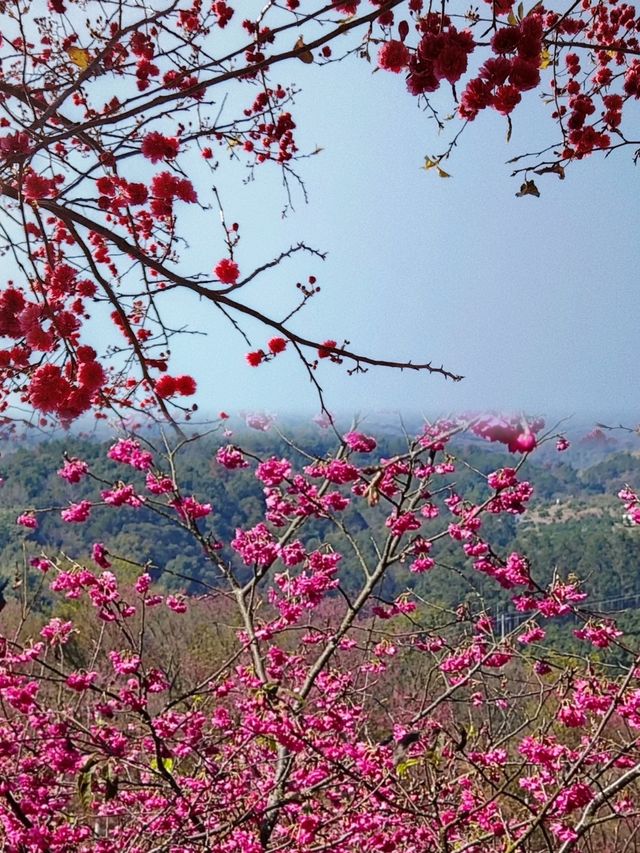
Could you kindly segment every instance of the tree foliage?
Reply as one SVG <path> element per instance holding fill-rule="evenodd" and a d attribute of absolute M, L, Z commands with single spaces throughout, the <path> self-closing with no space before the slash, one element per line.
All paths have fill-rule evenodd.
<path fill-rule="evenodd" d="M 406 77 L 408 95 L 399 86 L 397 98 L 415 96 L 441 127 L 457 122 L 447 150 L 426 158 L 425 167 L 445 177 L 444 165 L 466 125 L 490 109 L 510 118 L 529 91 L 542 92 L 549 102 L 550 128 L 559 138 L 524 167 L 521 195 L 540 194 L 533 177 L 550 172 L 563 179 L 566 166 L 588 154 L 639 145 L 631 128 L 640 94 L 639 20 L 633 5 L 602 0 L 584 0 L 549 10 L 538 2 L 529 11 L 506 0 L 472 9 L 449 1 L 436 9 L 418 0 L 332 2 L 321 6 L 296 0 L 250 4 L 172 2 L 151 6 L 131 0 L 86 3 L 64 0 L 30 3 L 7 0 L 0 5 L 3 38 L 0 86 L 0 193 L 4 199 L 3 237 L 14 268 L 3 288 L 0 312 L 2 405 L 8 417 L 17 415 L 11 405 L 28 405 L 40 418 L 70 423 L 87 411 L 157 411 L 164 418 L 191 414 L 196 386 L 192 376 L 171 373 L 171 341 L 181 330 L 172 324 L 172 306 L 178 293 L 243 333 L 254 320 L 263 329 L 256 347 L 247 336 L 248 364 L 261 368 L 288 349 L 296 352 L 315 385 L 318 362 L 336 362 L 355 372 L 377 365 L 427 371 L 455 379 L 460 376 L 423 358 L 404 363 L 354 350 L 347 341 L 313 340 L 297 330 L 297 314 L 317 294 L 316 267 L 323 253 L 305 241 L 274 251 L 267 246 L 263 263 L 253 270 L 241 264 L 240 223 L 227 221 L 214 174 L 230 159 L 245 164 L 252 174 L 267 168 L 280 170 L 288 194 L 300 183 L 299 161 L 315 152 L 299 149 L 296 136 L 295 81 L 282 85 L 304 63 L 318 68 L 355 57 Z M 306 258 L 313 269 L 292 295 L 290 311 L 281 316 L 256 308 L 252 293 L 262 274 L 297 255 Z M 220 244 L 197 262 L 184 250 L 195 227 L 211 231 L 211 209 L 221 212 Z M 109 316 L 115 328 L 108 347 L 99 353 L 88 315 Z"/>
<path fill-rule="evenodd" d="M 579 0 L 554 9 L 499 0 L 471 9 L 448 2 L 429 8 L 420 0 L 230 3 L 48 0 L 0 0 L 0 187 L 6 276 L 0 295 L 0 401 L 4 425 L 69 426 L 85 414 L 116 415 L 125 431 L 104 450 L 94 443 L 64 455 L 54 483 L 28 453 L 4 493 L 30 550 L 9 591 L 0 588 L 0 830 L 8 853 L 136 853 L 372 851 L 490 853 L 639 850 L 640 656 L 633 620 L 617 622 L 587 600 L 593 573 L 630 560 L 637 543 L 640 497 L 619 483 L 617 522 L 600 517 L 598 547 L 575 547 L 575 519 L 543 542 L 524 465 L 548 441 L 563 453 L 570 442 L 535 416 L 481 415 L 427 422 L 401 446 L 386 447 L 356 427 L 343 434 L 328 412 L 319 378 L 322 363 L 357 372 L 376 366 L 461 377 L 423 357 L 407 363 L 297 331 L 300 315 L 317 293 L 321 250 L 302 240 L 291 247 L 266 247 L 263 263 L 247 270 L 240 249 L 241 225 L 228 218 L 214 175 L 230 159 L 254 173 L 277 168 L 287 193 L 304 190 L 298 145 L 295 109 L 295 69 L 356 59 L 405 76 L 408 92 L 451 136 L 445 151 L 425 158 L 425 168 L 440 176 L 466 125 L 491 109 L 506 117 L 508 132 L 527 91 L 546 95 L 558 143 L 519 162 L 520 196 L 539 195 L 538 176 L 562 179 L 569 164 L 592 153 L 639 145 L 627 127 L 640 95 L 639 20 L 634 7 L 611 0 Z M 186 330 L 175 321 L 176 300 L 188 298 L 245 337 L 248 366 L 261 370 L 293 350 L 316 390 L 329 440 L 303 447 L 283 438 L 278 450 L 232 443 L 225 412 L 212 426 L 222 440 L 203 465 L 184 464 L 199 436 L 183 427 L 195 411 L 196 379 L 171 365 L 172 341 Z M 294 258 L 313 264 L 283 316 L 258 307 L 251 294 L 263 275 Z M 220 244 L 206 258 L 189 252 L 189 234 L 208 232 L 212 209 L 220 214 Z M 551 496 L 580 478 L 562 468 L 541 478 L 542 493 Z M 169 423 L 172 433 L 136 434 L 131 424 L 142 415 Z M 635 466 L 633 456 L 601 473 L 609 482 Z M 250 426 L 266 431 L 268 416 L 251 416 Z M 501 449 L 490 457 L 477 451 L 487 441 Z M 525 542 L 545 555 L 535 562 L 524 550 Z M 247 335 L 250 322 L 261 329 L 257 345 Z M 100 334 L 106 317 L 114 337 Z"/>

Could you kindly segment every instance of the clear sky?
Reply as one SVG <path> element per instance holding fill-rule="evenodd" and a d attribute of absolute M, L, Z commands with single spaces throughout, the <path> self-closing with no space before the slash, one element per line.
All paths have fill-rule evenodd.
<path fill-rule="evenodd" d="M 295 212 L 279 216 L 287 200 L 274 167 L 256 170 L 256 181 L 242 185 L 243 168 L 222 163 L 216 178 L 229 220 L 240 222 L 242 238 L 237 257 L 243 274 L 301 239 L 329 253 L 325 263 L 311 259 L 291 262 L 266 275 L 245 291 L 245 298 L 276 313 L 294 304 L 295 282 L 314 272 L 323 291 L 293 322 L 294 328 L 319 338 L 349 339 L 355 351 L 400 359 L 431 360 L 467 377 L 457 385 L 436 376 L 402 374 L 381 369 L 348 378 L 343 368 L 323 363 L 318 373 L 330 408 L 338 411 L 388 409 L 435 412 L 473 408 L 502 408 L 601 416 L 638 412 L 636 372 L 640 350 L 640 298 L 637 280 L 639 175 L 628 150 L 605 159 L 595 156 L 571 167 L 564 182 L 552 174 L 537 179 L 542 198 L 515 198 L 520 181 L 511 177 L 507 159 L 555 140 L 553 123 L 536 93 L 527 93 L 515 115 L 513 137 L 507 145 L 505 119 L 487 111 L 468 127 L 446 169 L 454 176 L 447 180 L 420 169 L 425 155 L 442 152 L 449 136 L 438 137 L 434 124 L 405 90 L 403 79 L 353 59 L 321 70 L 295 61 L 279 68 L 282 83 L 294 80 L 303 88 L 293 111 L 302 148 L 323 147 L 322 154 L 298 164 L 310 197 L 308 206 L 294 186 Z M 183 301 L 174 317 L 210 330 L 209 339 L 187 338 L 175 347 L 176 367 L 193 373 L 207 390 L 200 401 L 205 410 L 266 409 L 277 412 L 318 410 L 306 373 L 291 351 L 254 370 L 242 358 L 248 347 L 218 316 L 209 323 L 197 301 Z M 195 215 L 188 230 L 191 248 L 182 254 L 184 269 L 207 271 L 225 252 L 214 212 L 209 231 Z M 265 346 L 267 336 L 258 329 L 253 346 Z M 637 103 L 628 109 L 632 120 L 638 117 Z"/>
<path fill-rule="evenodd" d="M 253 181 L 241 158 L 229 164 L 223 150 L 214 177 L 230 221 L 240 222 L 242 239 L 236 256 L 243 276 L 301 240 L 328 254 L 325 262 L 302 255 L 259 277 L 240 296 L 273 316 L 284 317 L 297 302 L 296 282 L 316 274 L 322 292 L 290 323 L 295 330 L 319 340 L 348 338 L 355 352 L 399 360 L 432 361 L 466 377 L 457 385 L 438 376 L 376 369 L 348 377 L 345 368 L 323 362 L 316 373 L 333 411 L 400 410 L 413 413 L 502 408 L 567 415 L 640 419 L 635 371 L 640 359 L 640 290 L 637 285 L 639 174 L 629 149 L 570 165 L 564 182 L 552 174 L 536 178 L 542 197 L 515 198 L 521 180 L 511 177 L 507 159 L 558 140 L 550 111 L 536 91 L 526 93 L 514 113 L 512 141 L 506 142 L 506 119 L 487 109 L 466 129 L 445 168 L 453 177 L 444 180 L 422 168 L 425 156 L 441 153 L 461 125 L 456 119 L 440 137 L 432 119 L 406 91 L 403 76 L 374 70 L 375 64 L 353 58 L 321 68 L 293 59 L 275 68 L 276 82 L 301 86 L 293 110 L 301 152 L 322 148 L 322 153 L 296 164 L 310 200 L 291 181 L 295 210 L 280 216 L 288 200 L 276 166 L 257 167 Z M 319 404 L 306 372 L 291 350 L 255 370 L 246 364 L 247 344 L 213 307 L 172 291 L 165 296 L 172 325 L 203 329 L 209 336 L 174 339 L 172 373 L 191 372 L 200 384 L 199 404 L 205 412 L 265 409 L 281 413 L 316 412 Z M 190 242 L 182 251 L 181 269 L 208 275 L 226 251 L 216 211 L 205 214 L 194 205 L 179 206 L 179 230 Z M 232 83 L 223 121 L 233 118 L 250 99 L 248 83 Z M 640 101 L 625 106 L 626 137 L 640 139 Z M 91 331 L 102 350 L 113 340 L 111 324 L 96 321 Z M 265 329 L 248 326 L 253 348 L 264 347 L 269 336 Z M 134 180 L 160 170 L 136 157 Z M 445 114 L 453 102 L 446 84 L 436 97 Z M 188 164 L 203 171 L 206 166 L 195 151 Z M 199 176 L 194 181 L 202 197 L 205 185 Z M 176 131 L 172 123 L 154 129 Z"/>

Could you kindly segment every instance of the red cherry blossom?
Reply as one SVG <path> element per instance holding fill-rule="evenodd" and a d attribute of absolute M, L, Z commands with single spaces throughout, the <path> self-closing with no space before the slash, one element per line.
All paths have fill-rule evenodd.
<path fill-rule="evenodd" d="M 214 273 L 220 281 L 226 284 L 232 285 L 236 284 L 240 274 L 239 268 L 236 262 L 227 258 L 220 260 L 214 269 Z"/>
<path fill-rule="evenodd" d="M 381 68 L 396 73 L 400 73 L 409 64 L 410 54 L 408 48 L 400 41 L 392 40 L 383 44 L 380 49 L 378 55 L 378 64 Z"/>

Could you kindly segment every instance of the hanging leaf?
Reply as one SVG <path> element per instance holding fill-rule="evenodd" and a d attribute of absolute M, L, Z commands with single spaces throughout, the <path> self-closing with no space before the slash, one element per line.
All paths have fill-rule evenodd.
<path fill-rule="evenodd" d="M 536 174 L 540 175 L 544 174 L 549 173 L 557 174 L 560 180 L 564 180 L 565 176 L 565 170 L 563 166 L 559 163 L 554 163 L 553 165 L 544 167 L 534 170 Z"/>
<path fill-rule="evenodd" d="M 432 157 L 425 157 L 424 166 L 420 167 L 427 171 L 435 169 L 440 178 L 449 178 L 452 176 L 439 166 L 439 164 L 442 158 L 433 159 Z"/>
<path fill-rule="evenodd" d="M 369 507 L 377 506 L 380 500 L 380 485 L 384 475 L 384 471 L 379 471 L 374 476 L 365 490 L 364 495 L 366 497 Z"/>
<path fill-rule="evenodd" d="M 441 755 L 439 750 L 434 747 L 434 748 L 427 750 L 424 754 L 424 760 L 433 766 L 437 769 L 441 763 Z"/>
<path fill-rule="evenodd" d="M 548 49 L 546 47 L 541 51 L 540 58 L 540 69 L 546 69 L 551 63 L 551 55 Z"/>
<path fill-rule="evenodd" d="M 516 197 L 523 197 L 528 195 L 532 195 L 536 197 L 540 197 L 540 193 L 534 181 L 532 180 L 526 180 L 521 186 L 520 191 L 516 193 Z"/>
<path fill-rule="evenodd" d="M 73 46 L 66 50 L 68 56 L 72 63 L 78 67 L 82 71 L 86 70 L 89 66 L 91 62 L 91 57 L 87 49 Z"/>
<path fill-rule="evenodd" d="M 309 64 L 313 63 L 314 59 L 313 54 L 310 50 L 302 50 L 305 46 L 304 38 L 301 35 L 297 40 L 294 47 L 295 50 L 299 50 L 303 51 L 297 55 L 300 60 L 305 64 Z"/>
<path fill-rule="evenodd" d="M 513 129 L 511 119 L 509 115 L 507 115 L 508 131 L 507 130 L 506 142 L 509 143 L 511 139 L 512 135 L 512 131 Z"/>

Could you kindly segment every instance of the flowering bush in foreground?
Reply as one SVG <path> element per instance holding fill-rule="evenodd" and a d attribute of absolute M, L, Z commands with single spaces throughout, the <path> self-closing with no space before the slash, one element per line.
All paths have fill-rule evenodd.
<path fill-rule="evenodd" d="M 171 374 L 170 353 L 177 335 L 172 308 L 176 292 L 203 317 L 223 318 L 244 334 L 247 366 L 263 370 L 269 362 L 298 358 L 314 382 L 319 363 L 339 364 L 356 373 L 375 365 L 423 371 L 456 380 L 460 375 L 423 357 L 404 362 L 361 352 L 331 328 L 314 340 L 296 329 L 299 311 L 318 294 L 317 267 L 325 255 L 304 240 L 267 254 L 253 269 L 246 262 L 239 223 L 226 216 L 215 175 L 230 159 L 244 165 L 250 177 L 264 168 L 276 168 L 284 184 L 287 211 L 297 188 L 306 193 L 297 162 L 321 151 L 300 148 L 295 115 L 296 73 L 302 62 L 321 75 L 325 66 L 355 55 L 406 79 L 398 84 L 398 99 L 414 95 L 441 131 L 449 121 L 461 121 L 444 151 L 425 157 L 425 168 L 440 176 L 466 125 L 491 109 L 504 117 L 508 137 L 522 101 L 540 95 L 550 109 L 551 145 L 523 157 L 521 196 L 538 194 L 538 175 L 565 177 L 565 168 L 589 155 L 629 148 L 638 156 L 637 116 L 640 93 L 640 18 L 634 5 L 613 0 L 588 0 L 549 7 L 538 2 L 527 9 L 509 0 L 484 1 L 479 7 L 447 0 L 437 9 L 421 0 L 334 0 L 316 5 L 307 0 L 279 2 L 175 2 L 161 8 L 136 0 L 102 3 L 62 0 L 43 1 L 4 0 L 0 5 L 0 195 L 3 207 L 0 244 L 6 270 L 0 297 L 0 416 L 23 419 L 68 425 L 90 411 L 102 419 L 110 412 L 143 412 L 181 420 L 196 411 L 197 378 Z M 289 262 L 297 265 L 281 286 L 290 287 L 288 307 L 279 316 L 249 294 L 270 271 Z M 184 248 L 212 230 L 211 207 L 220 210 L 220 236 L 197 248 L 198 262 L 184 257 Z M 110 330 L 99 353 L 89 319 L 96 314 Z"/>
<path fill-rule="evenodd" d="M 430 423 L 393 458 L 377 458 L 375 438 L 352 428 L 323 459 L 292 446 L 289 458 L 263 458 L 230 443 L 217 449 L 216 462 L 228 477 L 253 469 L 264 490 L 263 518 L 229 536 L 218 531 L 216 500 L 180 484 L 181 422 L 196 413 L 197 378 L 174 370 L 170 356 L 176 329 L 175 292 L 230 323 L 247 341 L 246 370 L 297 357 L 321 397 L 321 426 L 332 427 L 318 378 L 325 364 L 359 372 L 375 365 L 461 377 L 424 359 L 403 362 L 362 353 L 331 328 L 313 339 L 294 328 L 301 311 L 320 291 L 315 268 L 325 254 L 302 241 L 268 256 L 251 270 L 243 259 L 240 224 L 228 217 L 213 177 L 227 157 L 254 172 L 270 165 L 279 170 L 289 211 L 300 159 L 320 152 L 298 149 L 293 83 L 278 83 L 281 70 L 332 63 L 354 54 L 406 79 L 406 87 L 442 128 L 447 112 L 466 124 L 492 109 L 504 117 L 508 134 L 520 102 L 536 90 L 548 97 L 558 144 L 528 158 L 519 195 L 539 195 L 532 174 L 564 177 L 565 166 L 592 153 L 639 145 L 628 127 L 640 94 L 636 7 L 613 0 L 588 0 L 554 9 L 496 0 L 477 10 L 446 1 L 437 9 L 417 0 L 334 0 L 316 8 L 305 0 L 260 3 L 50 0 L 0 3 L 0 252 L 7 269 L 0 293 L 0 414 L 3 424 L 70 425 L 82 416 L 155 417 L 174 426 L 180 444 L 159 449 L 128 433 L 107 453 L 122 475 L 109 482 L 85 459 L 65 457 L 58 475 L 82 495 L 65 507 L 24 507 L 15 520 L 28 539 L 43 512 L 55 512 L 74 529 L 101 513 L 157 513 L 158 524 L 175 524 L 198 545 L 200 598 L 159 584 L 162 568 L 97 540 L 87 554 L 32 554 L 18 603 L 0 596 L 0 832 L 7 853 L 218 853 L 360 851 L 470 853 L 528 851 L 637 851 L 640 706 L 640 651 L 613 621 L 590 611 L 578 577 L 556 573 L 551 581 L 520 552 L 501 553 L 485 520 L 525 514 L 533 487 L 521 477 L 522 461 L 544 438 L 540 421 L 493 417 Z M 465 490 L 451 477 L 464 466 L 450 442 L 464 431 L 507 448 L 513 464 L 478 474 L 478 489 Z M 289 305 L 280 316 L 249 298 L 257 281 L 288 262 L 297 263 Z M 479 577 L 507 593 L 521 620 L 510 633 L 498 628 L 472 581 Z M 453 609 L 415 592 L 413 580 L 448 571 L 461 596 Z M 546 635 L 550 624 L 571 618 L 582 654 L 554 651 Z M 183 248 L 211 231 L 212 207 L 220 214 L 221 238 L 182 258 Z M 629 523 L 639 522 L 638 496 L 629 487 L 620 494 Z M 439 176 L 460 135 L 443 152 L 424 161 Z M 467 575 L 447 564 L 443 543 L 465 558 Z M 94 331 L 101 315 L 113 328 L 99 353 Z M 405 592 L 390 598 L 385 591 L 388 577 L 405 579 Z M 273 417 L 248 414 L 247 426 L 267 431 Z M 381 522 L 364 535 L 369 514 Z"/>
<path fill-rule="evenodd" d="M 236 445 L 221 445 L 214 464 L 230 473 L 251 468 L 264 488 L 264 521 L 221 542 L 216 535 L 216 509 L 205 496 L 181 493 L 179 446 L 166 453 L 128 436 L 115 443 L 107 454 L 123 468 L 119 483 L 104 483 L 82 459 L 68 459 L 58 473 L 72 484 L 87 476 L 95 481 L 95 498 L 60 509 L 67 521 L 80 523 L 90 513 L 153 508 L 162 523 L 178 524 L 198 541 L 207 570 L 202 577 L 203 595 L 192 599 L 168 591 L 153 578 L 159 569 L 141 563 L 128 582 L 118 578 L 126 564 L 102 542 L 83 561 L 43 554 L 32 557 L 32 573 L 53 596 L 53 610 L 29 640 L 39 589 L 34 582 L 20 609 L 11 603 L 0 647 L 0 819 L 6 851 L 287 851 L 502 851 L 634 850 L 640 807 L 640 661 L 637 647 L 613 623 L 590 612 L 578 578 L 557 576 L 543 586 L 523 553 L 501 553 L 484 533 L 488 516 L 524 514 L 533 489 L 519 474 L 526 455 L 545 439 L 542 422 L 512 417 L 430 423 L 393 459 L 375 457 L 376 438 L 351 429 L 328 457 L 260 458 Z M 507 591 L 523 619 L 511 633 L 500 632 L 479 598 L 461 595 L 458 609 L 446 609 L 411 591 L 414 573 L 449 571 L 438 555 L 441 541 L 451 541 L 472 567 Z M 481 500 L 457 492 L 453 478 L 462 465 L 450 441 L 465 431 L 511 448 L 513 465 L 478 475 Z M 351 505 L 381 516 L 372 559 L 366 557 L 355 531 L 344 524 L 344 510 Z M 575 632 L 585 651 L 568 659 L 544 641 L 547 625 L 569 615 L 579 622 Z M 391 601 L 384 597 L 385 576 L 405 576 L 407 591 Z M 331 545 L 306 536 L 307 523 L 323 519 Z M 348 562 L 358 575 L 356 589 L 343 586 L 340 567 Z M 605 666 L 594 653 L 604 648 L 616 653 Z M 623 493 L 628 509 L 637 496 Z"/>

